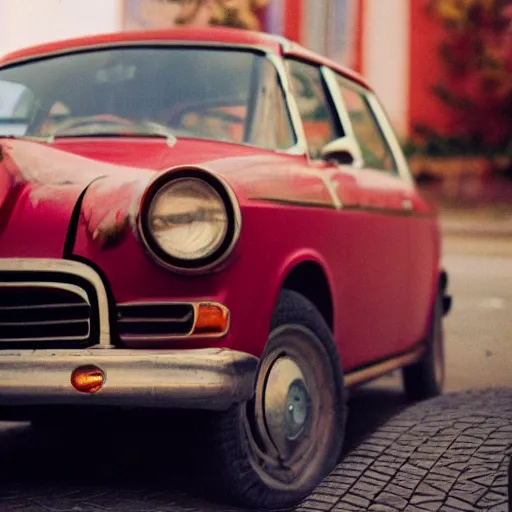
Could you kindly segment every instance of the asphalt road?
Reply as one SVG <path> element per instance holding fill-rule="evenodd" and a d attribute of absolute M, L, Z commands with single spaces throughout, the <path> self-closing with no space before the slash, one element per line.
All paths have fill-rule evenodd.
<path fill-rule="evenodd" d="M 154 512 L 229 511 L 225 505 L 202 502 L 200 485 L 189 462 L 189 453 L 197 451 L 198 445 L 192 432 L 197 417 L 178 420 L 170 418 L 160 423 L 140 421 L 129 428 L 121 422 L 106 422 L 99 417 L 87 435 L 71 432 L 53 435 L 39 434 L 26 424 L 0 423 L 0 512 Z M 454 297 L 454 308 L 446 322 L 446 336 L 448 373 L 447 390 L 460 390 L 473 387 L 512 386 L 512 363 L 507 345 L 511 342 L 512 318 L 512 242 L 505 239 L 451 237 L 445 241 L 445 265 L 451 275 L 450 290 Z M 346 451 L 353 450 L 382 423 L 406 406 L 400 391 L 399 378 L 395 375 L 357 391 L 350 401 L 350 415 L 347 428 Z"/>
<path fill-rule="evenodd" d="M 446 318 L 448 372 L 447 377 L 447 389 L 454 391 L 477 387 L 504 386 L 512 386 L 512 359 L 510 347 L 512 343 L 512 238 L 478 238 L 450 237 L 445 240 L 445 252 L 444 263 L 449 272 L 454 303 L 453 312 Z"/>

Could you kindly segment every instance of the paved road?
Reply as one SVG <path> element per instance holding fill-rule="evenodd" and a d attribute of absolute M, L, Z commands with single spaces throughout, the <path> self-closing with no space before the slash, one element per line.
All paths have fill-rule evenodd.
<path fill-rule="evenodd" d="M 449 390 L 459 390 L 475 387 L 497 386 L 501 385 L 512 386 L 512 359 L 511 355 L 512 333 L 512 238 L 477 238 L 452 237 L 445 240 L 445 263 L 451 278 L 451 290 L 455 298 L 453 312 L 446 320 L 447 342 L 448 377 L 447 386 Z"/>
<path fill-rule="evenodd" d="M 72 433 L 65 436 L 40 436 L 25 424 L 0 424 L 0 512 L 143 512 L 228 511 L 225 506 L 205 503 L 197 497 L 201 494 L 193 475 L 193 468 L 187 468 L 188 452 L 196 447 L 189 420 L 181 422 L 166 421 L 158 429 L 148 429 L 141 423 L 128 430 L 121 424 L 105 424 L 99 419 L 95 431 L 86 438 Z M 450 237 L 445 244 L 445 264 L 451 275 L 451 290 L 455 297 L 454 309 L 446 323 L 449 390 L 512 384 L 510 352 L 507 348 L 512 330 L 512 242 L 505 239 Z M 351 413 L 347 429 L 347 451 L 353 450 L 384 421 L 405 407 L 396 375 L 356 392 L 350 403 Z"/>

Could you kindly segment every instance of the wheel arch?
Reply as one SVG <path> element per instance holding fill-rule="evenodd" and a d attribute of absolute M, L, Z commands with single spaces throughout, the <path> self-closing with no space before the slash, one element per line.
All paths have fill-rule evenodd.
<path fill-rule="evenodd" d="M 335 310 L 332 280 L 326 264 L 318 254 L 308 252 L 297 255 L 289 260 L 282 270 L 280 284 L 277 294 L 283 289 L 291 290 L 301 294 L 314 304 L 326 322 L 331 332 L 334 332 L 335 326 Z"/>

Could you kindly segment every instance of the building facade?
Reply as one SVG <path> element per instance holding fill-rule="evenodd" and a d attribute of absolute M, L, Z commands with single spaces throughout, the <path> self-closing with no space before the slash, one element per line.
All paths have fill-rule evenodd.
<path fill-rule="evenodd" d="M 429 123 L 436 127 L 445 125 L 449 115 L 428 91 L 433 79 L 440 71 L 440 63 L 435 50 L 439 40 L 439 29 L 425 14 L 425 0 L 38 0 L 1 0 L 0 5 L 0 53 L 51 40 L 114 31 L 172 27 L 178 25 L 198 26 L 225 24 L 283 35 L 360 72 L 377 91 L 398 133 L 405 139 L 411 132 L 411 127 L 417 123 Z"/>
<path fill-rule="evenodd" d="M 329 57 L 361 73 L 375 89 L 384 105 L 395 128 L 402 138 L 408 138 L 415 124 L 429 124 L 436 128 L 444 126 L 450 115 L 429 91 L 435 79 L 441 72 L 441 64 L 437 56 L 437 46 L 441 38 L 441 30 L 426 13 L 427 0 L 274 0 L 274 4 L 267 12 L 267 30 L 281 34 Z"/>

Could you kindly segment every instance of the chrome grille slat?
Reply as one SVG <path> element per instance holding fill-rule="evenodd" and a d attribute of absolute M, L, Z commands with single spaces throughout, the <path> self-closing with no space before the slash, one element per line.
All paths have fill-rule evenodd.
<path fill-rule="evenodd" d="M 91 304 L 86 290 L 75 284 L 36 280 L 28 282 L 22 281 L 16 282 L 16 274 L 13 274 L 11 282 L 0 282 L 0 346 L 5 343 L 37 344 L 48 342 L 59 344 L 63 342 L 78 342 L 82 343 L 91 337 Z"/>
<path fill-rule="evenodd" d="M 148 317 L 121 318 L 118 323 L 132 323 L 145 322 L 151 320 L 151 322 L 166 323 L 173 323 L 177 324 L 191 321 L 193 318 L 193 312 L 184 316 L 180 318 L 170 318 Z"/>
<path fill-rule="evenodd" d="M 161 339 L 185 336 L 191 332 L 194 326 L 195 314 L 192 304 L 180 303 L 144 303 L 140 304 L 129 304 L 119 305 L 117 309 L 118 315 L 118 328 L 121 339 Z"/>
<path fill-rule="evenodd" d="M 58 306 L 52 305 L 38 305 L 16 306 L 0 306 L 0 315 L 4 311 L 14 311 L 21 310 L 19 311 L 28 310 L 36 310 L 38 309 L 45 310 L 58 307 L 59 309 L 72 308 L 77 308 L 83 306 L 80 304 L 69 303 L 71 304 L 58 304 Z"/>
<path fill-rule="evenodd" d="M 42 321 L 61 321 L 84 320 L 88 320 L 90 316 L 90 306 L 85 304 L 70 307 L 57 305 L 49 306 L 44 308 L 40 307 L 31 307 L 27 309 L 4 310 L 0 309 L 0 325 L 4 324 L 19 323 L 36 323 Z"/>
<path fill-rule="evenodd" d="M 60 325 L 77 324 L 84 323 L 84 320 L 85 319 L 74 319 L 70 320 L 61 320 L 39 321 L 27 321 L 23 322 L 25 326 L 31 326 Z M 21 322 L 0 322 L 0 327 L 8 327 L 19 326 Z M 89 320 L 85 320 L 87 322 Z"/>
<path fill-rule="evenodd" d="M 23 290 L 33 291 L 38 292 L 36 291 L 46 290 L 48 291 L 53 290 L 56 296 L 61 298 L 67 296 L 68 300 L 73 300 L 73 303 L 77 303 L 79 299 L 72 295 L 77 295 L 86 302 L 89 303 L 88 297 L 86 291 L 77 285 L 65 283 L 57 283 L 41 281 L 37 281 L 35 282 L 8 282 L 10 283 L 0 282 L 0 292 L 4 289 L 14 289 L 20 292 Z M 65 292 L 73 292 L 71 296 Z M 37 300 L 34 296 L 30 301 Z M 0 305 L 2 302 L 1 297 L 0 299 Z"/>
<path fill-rule="evenodd" d="M 68 337 L 61 337 L 57 339 L 54 337 L 44 338 L 46 337 L 30 338 L 0 338 L 0 348 L 2 343 L 22 343 L 26 344 L 30 343 L 51 342 L 56 342 L 54 341 L 63 342 L 75 342 L 86 341 L 90 336 L 79 337 L 73 336 Z"/>

